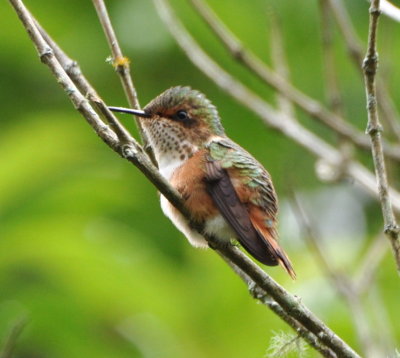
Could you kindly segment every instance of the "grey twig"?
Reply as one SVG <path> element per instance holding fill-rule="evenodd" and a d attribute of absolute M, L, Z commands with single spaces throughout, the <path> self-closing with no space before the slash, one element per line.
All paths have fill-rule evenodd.
<path fill-rule="evenodd" d="M 41 59 L 50 69 L 74 105 L 86 119 L 96 132 L 108 145 L 122 156 L 137 166 L 171 203 L 185 216 L 189 219 L 189 214 L 178 192 L 170 186 L 151 163 L 133 138 L 126 143 L 121 142 L 117 135 L 101 121 L 97 114 L 69 77 L 54 55 L 53 51 L 41 35 L 32 18 L 21 0 L 9 0 L 13 6 L 35 45 Z M 219 247 L 214 238 L 205 237 L 222 255 L 247 274 L 254 282 L 258 286 L 272 297 L 293 320 L 293 324 L 298 324 L 293 328 L 297 329 L 299 324 L 315 336 L 319 344 L 329 348 L 339 357 L 360 357 L 332 331 L 293 296 L 274 281 L 259 267 L 237 248 L 231 245 Z M 196 228 L 202 233 L 202 227 Z M 119 123 L 113 117 L 112 121 Z M 111 115 L 105 111 L 106 116 Z"/>
<path fill-rule="evenodd" d="M 111 50 L 113 58 L 113 65 L 118 73 L 120 74 L 120 79 L 128 99 L 129 105 L 133 108 L 140 109 L 140 107 L 136 91 L 131 78 L 129 64 L 130 62 L 128 58 L 124 56 L 120 47 L 109 17 L 105 4 L 103 0 L 93 0 L 93 3 L 96 10 L 100 22 L 103 28 L 106 38 Z"/>
<path fill-rule="evenodd" d="M 129 104 L 131 108 L 140 109 L 140 105 L 135 87 L 133 83 L 130 71 L 130 62 L 128 58 L 123 55 L 122 51 L 117 38 L 107 11 L 107 9 L 103 0 L 92 0 L 100 22 L 103 28 L 108 43 L 112 53 L 113 61 L 113 65 L 119 75 L 121 82 Z M 157 164 L 152 150 L 148 143 L 148 140 L 144 131 L 143 130 L 142 125 L 139 118 L 136 118 L 136 123 L 139 129 L 140 135 L 143 140 L 145 149 L 154 164 Z"/>
<path fill-rule="evenodd" d="M 350 160 L 343 165 L 344 160 L 341 153 L 318 136 L 311 132 L 299 123 L 291 118 L 282 113 L 277 111 L 252 91 L 234 78 L 216 63 L 204 52 L 193 38 L 187 31 L 179 20 L 174 14 L 167 0 L 153 0 L 161 18 L 166 23 L 167 27 L 187 56 L 200 70 L 228 94 L 234 98 L 240 103 L 251 111 L 258 115 L 268 126 L 277 130 L 301 146 L 305 148 L 317 157 L 337 171 L 341 170 L 345 174 L 361 185 L 368 192 L 377 197 L 377 190 L 374 175 L 358 162 Z M 392 189 L 391 193 L 394 207 L 400 213 L 400 194 Z"/>
<path fill-rule="evenodd" d="M 197 11 L 233 57 L 247 68 L 264 82 L 286 97 L 313 118 L 318 120 L 322 123 L 353 143 L 360 148 L 370 151 L 370 143 L 363 133 L 344 120 L 342 117 L 330 111 L 319 102 L 311 98 L 296 88 L 270 68 L 249 50 L 245 48 L 240 42 L 207 5 L 201 0 L 190 0 Z M 400 147 L 385 143 L 384 150 L 387 156 L 397 161 L 400 161 Z"/>
<path fill-rule="evenodd" d="M 382 128 L 379 119 L 377 107 L 376 86 L 376 75 L 378 64 L 378 55 L 376 47 L 377 39 L 377 29 L 380 12 L 379 8 L 380 0 L 372 0 L 370 10 L 370 20 L 367 52 L 363 63 L 363 67 L 366 91 L 366 95 L 368 116 L 368 123 L 366 131 L 369 135 L 371 140 L 373 161 L 374 163 L 379 196 L 381 204 L 385 227 L 384 230 L 392 245 L 392 249 L 396 260 L 398 273 L 400 273 L 400 241 L 399 237 L 400 229 L 397 223 L 393 210 L 389 191 L 384 158 L 384 154 L 382 148 L 381 134 Z"/>
<path fill-rule="evenodd" d="M 361 66 L 363 59 L 363 51 L 360 39 L 359 39 L 353 26 L 349 15 L 342 1 L 343 0 L 324 0 L 328 2 L 339 28 L 345 45 L 346 45 L 350 58 L 361 74 L 362 70 Z M 385 85 L 382 80 L 378 79 L 377 84 L 379 96 L 379 104 L 387 124 L 390 130 L 396 137 L 399 142 L 400 140 L 400 128 L 399 115 Z"/>

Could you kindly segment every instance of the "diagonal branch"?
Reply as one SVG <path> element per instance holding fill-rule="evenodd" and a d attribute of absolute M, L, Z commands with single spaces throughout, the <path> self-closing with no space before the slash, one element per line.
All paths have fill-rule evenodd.
<path fill-rule="evenodd" d="M 205 3 L 203 0 L 190 0 L 197 11 L 210 28 L 227 49 L 233 58 L 243 65 L 263 81 L 295 104 L 305 112 L 312 118 L 316 119 L 340 135 L 353 143 L 359 148 L 370 151 L 370 144 L 367 137 L 360 131 L 348 123 L 340 116 L 330 111 L 319 102 L 308 96 L 296 88 L 285 79 L 270 68 L 253 53 L 249 50 L 244 48 L 240 42 Z M 384 148 L 385 154 L 396 161 L 400 161 L 400 147 L 395 146 L 385 143 Z"/>
<path fill-rule="evenodd" d="M 189 218 L 188 212 L 184 205 L 181 197 L 165 180 L 143 152 L 140 146 L 132 137 L 128 143 L 122 142 L 118 136 L 108 127 L 104 124 L 85 98 L 74 84 L 58 61 L 48 43 L 44 40 L 30 15 L 21 0 L 9 0 L 13 6 L 35 45 L 41 59 L 49 68 L 74 105 L 103 140 L 115 151 L 138 167 L 161 192 L 185 217 Z M 258 266 L 237 248 L 231 245 L 220 247 L 213 237 L 205 237 L 208 241 L 218 252 L 248 275 L 259 288 L 272 297 L 285 313 L 291 317 L 296 330 L 311 332 L 319 344 L 329 348 L 321 351 L 334 352 L 337 356 L 355 358 L 359 356 L 343 341 L 310 311 L 295 297 L 286 291 L 270 277 Z M 107 117 L 118 126 L 118 122 L 111 113 L 104 111 Z M 199 226 L 195 228 L 201 233 L 203 228 Z M 102 103 L 101 99 L 97 99 L 97 103 Z M 311 338 L 309 344 L 315 343 Z M 99 107 L 104 109 L 104 103 Z M 332 356 L 327 353 L 327 358 Z M 308 336 L 306 332 L 304 336 Z"/>
<path fill-rule="evenodd" d="M 377 29 L 380 12 L 379 8 L 380 0 L 372 0 L 370 10 L 370 20 L 368 40 L 368 49 L 363 64 L 364 77 L 365 81 L 368 116 L 368 123 L 366 131 L 370 136 L 372 148 L 372 152 L 379 194 L 385 226 L 384 230 L 392 245 L 392 249 L 396 260 L 398 272 L 400 273 L 400 228 L 397 223 L 395 217 L 388 188 L 389 187 L 386 172 L 381 136 L 382 128 L 380 124 L 377 107 L 376 86 L 376 75 L 378 64 L 378 56 L 376 48 L 377 36 Z"/>
<path fill-rule="evenodd" d="M 329 3 L 332 13 L 335 18 L 350 57 L 357 70 L 362 74 L 363 51 L 362 46 L 354 28 L 348 13 L 342 1 L 343 0 L 324 0 Z M 382 113 L 390 130 L 396 137 L 399 142 L 400 140 L 400 124 L 398 120 L 399 115 L 396 109 L 392 98 L 390 97 L 389 92 L 382 79 L 378 80 L 377 85 L 379 96 L 379 104 L 382 110 Z"/>
<path fill-rule="evenodd" d="M 381 0 L 381 9 L 382 13 L 389 17 L 398 22 L 400 22 L 400 8 L 392 4 L 390 1 L 386 0 Z"/>

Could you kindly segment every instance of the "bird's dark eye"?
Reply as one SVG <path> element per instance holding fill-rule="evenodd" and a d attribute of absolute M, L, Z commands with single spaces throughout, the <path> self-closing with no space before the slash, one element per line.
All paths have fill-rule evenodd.
<path fill-rule="evenodd" d="M 175 114 L 177 115 L 175 115 L 177 119 L 183 121 L 189 118 L 188 113 L 184 110 L 180 110 Z"/>
<path fill-rule="evenodd" d="M 176 112 L 176 113 L 169 117 L 172 120 L 180 123 L 185 127 L 190 127 L 194 126 L 197 122 L 194 118 L 191 118 L 186 110 L 180 110 Z"/>

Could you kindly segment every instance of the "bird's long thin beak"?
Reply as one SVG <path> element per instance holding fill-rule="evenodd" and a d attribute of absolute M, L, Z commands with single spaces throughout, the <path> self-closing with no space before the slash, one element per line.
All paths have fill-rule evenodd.
<path fill-rule="evenodd" d="M 147 118 L 151 117 L 151 115 L 142 110 L 139 110 L 121 107 L 115 107 L 109 106 L 108 109 L 114 112 L 118 112 L 122 113 L 131 114 L 141 117 Z"/>

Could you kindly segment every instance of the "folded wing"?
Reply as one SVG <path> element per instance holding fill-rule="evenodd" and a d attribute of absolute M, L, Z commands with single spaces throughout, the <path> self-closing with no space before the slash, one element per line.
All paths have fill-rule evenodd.
<path fill-rule="evenodd" d="M 205 164 L 206 178 L 206 187 L 208 192 L 219 211 L 235 232 L 240 243 L 252 256 L 262 263 L 271 266 L 281 264 L 293 279 L 296 276 L 289 259 L 281 248 L 276 240 L 275 221 L 276 206 L 274 194 L 272 187 L 267 188 L 266 193 L 259 194 L 260 198 L 260 206 L 253 202 L 239 199 L 238 193 L 231 179 L 227 169 L 223 168 L 221 164 L 223 161 L 210 158 Z M 232 163 L 231 168 L 235 169 L 235 161 L 228 160 Z M 224 155 L 224 159 L 227 160 L 227 155 Z"/>

